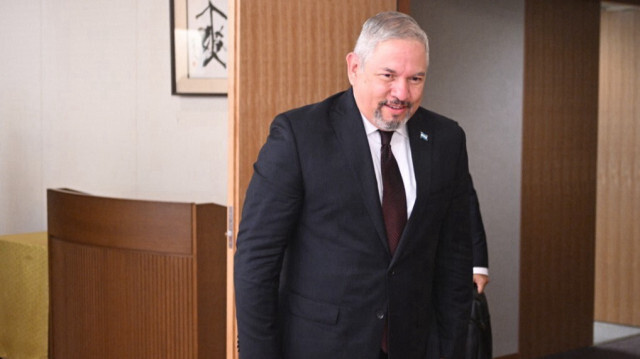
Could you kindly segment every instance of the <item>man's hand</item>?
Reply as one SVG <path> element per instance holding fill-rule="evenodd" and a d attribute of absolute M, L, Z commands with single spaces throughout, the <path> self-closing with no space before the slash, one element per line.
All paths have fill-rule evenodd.
<path fill-rule="evenodd" d="M 489 276 L 481 274 L 474 274 L 473 277 L 473 281 L 476 285 L 478 290 L 478 294 L 483 292 L 485 287 L 489 282 Z"/>

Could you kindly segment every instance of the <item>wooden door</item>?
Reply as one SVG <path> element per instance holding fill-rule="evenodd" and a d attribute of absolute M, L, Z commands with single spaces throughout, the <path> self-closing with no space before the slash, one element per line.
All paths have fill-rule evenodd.
<path fill-rule="evenodd" d="M 257 155 L 267 136 L 270 123 L 279 112 L 321 100 L 336 92 L 346 89 L 349 85 L 346 73 L 346 54 L 351 51 L 364 20 L 378 12 L 397 9 L 397 0 L 350 0 L 347 5 L 344 1 L 332 0 L 230 0 L 233 40 L 229 100 L 230 116 L 229 221 L 227 266 L 228 272 L 227 303 L 235 303 L 233 295 L 233 255 L 235 251 L 235 238 L 245 192 L 252 174 Z M 237 358 L 236 343 L 235 306 L 229 305 L 227 315 L 227 358 Z M 409 1 L 405 0 L 400 5 L 407 10 Z"/>

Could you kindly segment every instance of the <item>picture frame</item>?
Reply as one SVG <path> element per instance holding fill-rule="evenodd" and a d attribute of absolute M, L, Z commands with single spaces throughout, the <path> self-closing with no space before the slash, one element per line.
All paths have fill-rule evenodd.
<path fill-rule="evenodd" d="M 226 95 L 228 91 L 228 62 L 230 58 L 228 42 L 229 41 L 228 0 L 170 0 L 171 38 L 172 95 Z"/>

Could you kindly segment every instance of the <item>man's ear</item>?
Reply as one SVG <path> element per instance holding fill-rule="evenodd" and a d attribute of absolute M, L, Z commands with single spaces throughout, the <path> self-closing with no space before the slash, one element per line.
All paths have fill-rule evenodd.
<path fill-rule="evenodd" d="M 360 62 L 359 58 L 355 53 L 351 52 L 346 56 L 347 68 L 348 76 L 350 84 L 353 85 L 357 77 L 357 70 L 358 72 L 360 66 Z"/>

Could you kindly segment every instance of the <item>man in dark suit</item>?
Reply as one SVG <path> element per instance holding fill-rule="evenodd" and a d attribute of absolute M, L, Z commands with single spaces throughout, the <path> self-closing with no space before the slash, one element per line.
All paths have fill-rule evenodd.
<path fill-rule="evenodd" d="M 463 356 L 472 298 L 472 259 L 469 217 L 471 179 L 469 175 L 464 131 L 453 121 L 420 107 L 428 63 L 428 41 L 425 33 L 409 16 L 394 12 L 380 13 L 365 22 L 353 52 L 347 55 L 347 70 L 351 88 L 321 102 L 279 114 L 272 123 L 269 136 L 259 155 L 247 193 L 237 241 L 234 273 L 240 359 L 395 359 L 458 358 Z"/>

